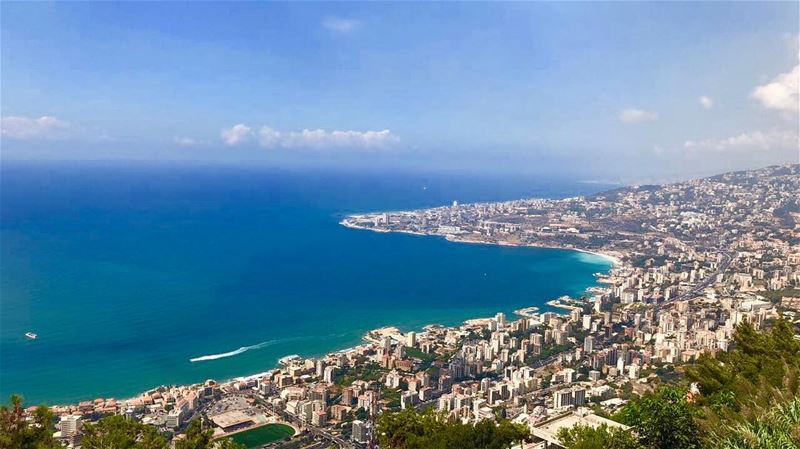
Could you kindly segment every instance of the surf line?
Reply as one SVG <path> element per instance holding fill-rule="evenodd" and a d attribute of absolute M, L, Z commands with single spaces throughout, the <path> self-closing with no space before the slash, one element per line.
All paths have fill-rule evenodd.
<path fill-rule="evenodd" d="M 244 346 L 232 351 L 217 354 L 205 355 L 188 359 L 191 363 L 214 360 L 235 356 L 251 350 L 259 349 L 280 343 L 290 341 L 302 339 L 304 337 L 297 337 L 295 338 L 291 338 L 270 340 L 249 346 Z"/>

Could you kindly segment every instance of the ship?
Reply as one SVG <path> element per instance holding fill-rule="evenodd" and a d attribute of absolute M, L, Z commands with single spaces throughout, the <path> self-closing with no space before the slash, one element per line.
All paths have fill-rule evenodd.
<path fill-rule="evenodd" d="M 38 334 L 32 332 L 28 332 L 24 334 L 27 339 L 34 340 L 38 338 Z"/>

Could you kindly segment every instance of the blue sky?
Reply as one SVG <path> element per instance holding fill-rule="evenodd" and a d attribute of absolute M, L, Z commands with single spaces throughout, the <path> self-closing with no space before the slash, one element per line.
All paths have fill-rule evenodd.
<path fill-rule="evenodd" d="M 386 167 L 484 171 L 572 172 L 604 179 L 677 177 L 798 160 L 798 3 L 172 3 L 1 3 L 2 154 L 4 159 L 79 159 L 166 160 L 276 165 Z"/>

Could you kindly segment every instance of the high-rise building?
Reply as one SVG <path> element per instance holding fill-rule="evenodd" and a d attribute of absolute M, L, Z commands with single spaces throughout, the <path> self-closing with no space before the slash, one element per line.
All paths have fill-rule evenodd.
<path fill-rule="evenodd" d="M 356 419 L 352 424 L 352 440 L 358 443 L 365 444 L 369 441 L 367 424 L 362 421 Z"/>
<path fill-rule="evenodd" d="M 323 381 L 329 383 L 334 383 L 336 372 L 336 367 L 334 366 L 327 366 L 324 370 Z"/>
<path fill-rule="evenodd" d="M 352 405 L 356 395 L 354 389 L 351 387 L 346 387 L 342 389 L 342 394 L 341 401 L 342 405 L 348 406 Z"/>
<path fill-rule="evenodd" d="M 576 407 L 581 406 L 585 404 L 586 390 L 582 388 L 575 388 L 577 389 L 573 389 L 573 403 Z"/>
<path fill-rule="evenodd" d="M 320 359 L 321 360 L 316 360 L 315 365 L 315 370 L 317 377 L 323 377 L 324 373 L 324 370 L 326 366 L 325 361 Z"/>
<path fill-rule="evenodd" d="M 571 391 L 567 389 L 568 390 L 561 390 L 554 392 L 554 408 L 558 409 L 572 405 L 572 395 Z"/>
<path fill-rule="evenodd" d="M 170 428 L 176 428 L 180 427 L 181 422 L 183 413 L 180 409 L 176 409 L 167 414 L 166 421 L 166 426 Z"/>
<path fill-rule="evenodd" d="M 61 433 L 62 437 L 67 438 L 71 438 L 78 434 L 82 427 L 82 418 L 77 415 L 68 415 L 60 417 L 60 421 Z"/>
<path fill-rule="evenodd" d="M 411 348 L 416 347 L 416 333 L 412 331 L 411 331 L 406 334 L 406 345 Z"/>
<path fill-rule="evenodd" d="M 584 342 L 584 351 L 586 354 L 590 354 L 593 352 L 594 348 L 594 337 L 590 335 L 585 337 Z"/>
<path fill-rule="evenodd" d="M 384 352 L 384 354 L 388 354 L 391 350 L 392 342 L 391 337 L 387 336 L 384 336 L 382 340 L 382 348 Z"/>

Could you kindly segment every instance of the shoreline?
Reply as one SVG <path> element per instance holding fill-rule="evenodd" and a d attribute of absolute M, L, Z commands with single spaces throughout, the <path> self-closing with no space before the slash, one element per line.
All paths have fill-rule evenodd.
<path fill-rule="evenodd" d="M 497 242 L 462 239 L 455 235 L 448 235 L 401 230 L 372 229 L 347 223 L 345 219 L 338 223 L 346 228 L 385 233 L 397 233 L 421 236 L 440 237 L 450 242 L 499 246 L 539 248 L 579 252 L 594 255 L 612 264 L 612 268 L 621 266 L 623 262 L 618 258 L 608 254 L 576 248 L 554 246 L 550 245 L 522 244 L 507 242 Z M 287 365 L 281 361 L 289 357 L 298 357 L 298 354 L 288 354 L 275 361 L 274 366 L 258 372 L 219 380 L 211 378 L 204 381 L 182 384 L 162 384 L 146 390 L 133 396 L 116 400 L 122 404 L 138 400 L 151 393 L 162 389 L 181 388 L 196 388 L 203 385 L 209 381 L 222 385 L 235 382 L 250 381 L 267 376 Z M 369 330 L 362 336 L 361 343 L 350 347 L 333 350 L 317 355 L 299 356 L 299 361 L 322 357 L 332 354 L 343 353 L 354 351 L 363 346 L 373 344 L 368 337 L 371 332 L 387 329 L 400 329 L 396 324 L 388 324 L 378 328 Z M 485 317 L 466 318 L 457 325 L 444 327 L 456 327 L 462 325 L 469 325 L 486 320 Z M 561 305 L 550 304 L 558 301 L 558 298 L 545 301 L 542 305 L 558 309 L 570 309 Z M 70 403 L 51 405 L 55 407 L 68 407 L 82 402 L 94 400 L 88 398 L 81 401 Z M 420 328 L 423 333 L 435 323 L 430 323 Z M 529 306 L 519 310 L 540 309 L 541 306 Z M 594 285 L 587 288 L 602 288 L 600 285 Z"/>
<path fill-rule="evenodd" d="M 623 265 L 622 261 L 619 256 L 592 250 L 572 247 L 538 244 L 532 243 L 524 244 L 501 241 L 496 242 L 483 240 L 473 240 L 461 238 L 457 235 L 451 234 L 426 233 L 422 232 L 405 230 L 396 230 L 378 229 L 355 225 L 349 222 L 346 218 L 338 223 L 347 228 L 382 233 L 386 234 L 391 233 L 425 236 L 439 237 L 451 242 L 473 244 L 479 244 L 499 246 L 518 247 L 553 249 L 578 252 L 593 255 L 603 259 L 611 263 L 613 267 L 619 267 Z"/>

